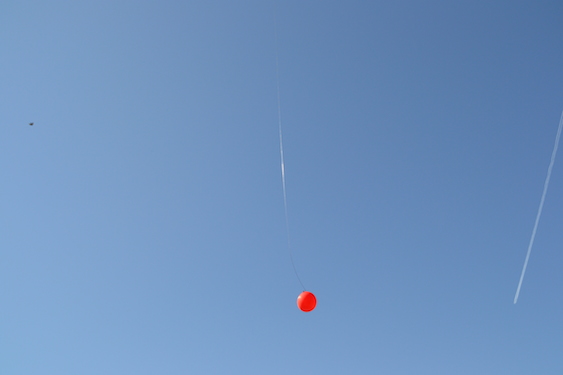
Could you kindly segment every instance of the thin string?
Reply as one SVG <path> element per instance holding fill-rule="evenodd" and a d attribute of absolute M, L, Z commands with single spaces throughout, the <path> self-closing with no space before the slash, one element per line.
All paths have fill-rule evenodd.
<path fill-rule="evenodd" d="M 549 165 L 546 179 L 544 185 L 544 187 L 539 206 L 536 218 L 531 237 L 528 248 L 527 253 L 521 274 L 516 293 L 514 299 L 514 304 L 517 303 L 520 291 L 527 267 L 533 245 L 537 230 L 538 225 L 542 212 L 547 192 L 554 163 L 558 148 L 560 138 L 563 127 L 563 113 L 562 113 L 559 124 L 554 146 L 552 153 L 551 160 Z"/>
<path fill-rule="evenodd" d="M 275 45 L 276 55 L 276 72 L 277 94 L 278 116 L 279 140 L 280 149 L 281 169 L 282 182 L 284 206 L 285 218 L 286 225 L 287 247 L 291 263 L 296 276 L 304 291 L 306 290 L 298 274 L 293 257 L 290 236 L 286 189 L 285 172 L 285 167 L 283 145 L 282 127 L 281 110 L 280 89 L 278 47 L 277 18 L 277 11 L 275 8 L 274 17 Z"/>

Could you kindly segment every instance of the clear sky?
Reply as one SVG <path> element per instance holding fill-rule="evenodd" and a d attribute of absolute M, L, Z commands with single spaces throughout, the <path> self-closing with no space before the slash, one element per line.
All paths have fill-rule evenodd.
<path fill-rule="evenodd" d="M 281 103 L 284 135 L 289 220 L 296 266 L 306 288 L 317 295 L 319 305 L 312 313 L 299 312 L 294 301 L 302 290 L 293 272 L 287 251 L 278 143 L 274 19 L 274 1 L 3 1 L 0 8 L 0 373 L 5 375 L 238 374 L 384 374 L 388 375 L 563 374 L 563 154 L 557 158 L 534 247 L 518 303 L 513 300 L 535 218 L 563 104 L 563 1 L 277 1 Z"/>

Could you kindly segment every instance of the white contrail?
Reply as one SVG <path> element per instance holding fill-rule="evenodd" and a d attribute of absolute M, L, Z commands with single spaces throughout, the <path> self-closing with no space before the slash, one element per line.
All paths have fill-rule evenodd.
<path fill-rule="evenodd" d="M 563 112 L 562 112 L 556 137 L 555 143 L 552 154 L 550 163 L 548 169 L 546 180 L 545 180 L 543 192 L 541 198 L 539 207 L 534 225 L 525 260 L 520 278 L 517 289 L 514 299 L 514 304 L 516 304 L 518 299 L 523 280 L 526 270 L 530 255 L 533 245 L 539 221 L 542 213 L 544 201 L 546 196 L 555 159 L 563 126 Z"/>

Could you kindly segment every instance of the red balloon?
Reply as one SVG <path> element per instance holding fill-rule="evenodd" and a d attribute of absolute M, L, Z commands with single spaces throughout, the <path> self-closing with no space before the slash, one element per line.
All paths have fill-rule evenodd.
<path fill-rule="evenodd" d="M 312 292 L 304 291 L 298 296 L 297 300 L 297 304 L 298 308 L 304 312 L 309 312 L 315 309 L 317 301 L 315 296 Z"/>

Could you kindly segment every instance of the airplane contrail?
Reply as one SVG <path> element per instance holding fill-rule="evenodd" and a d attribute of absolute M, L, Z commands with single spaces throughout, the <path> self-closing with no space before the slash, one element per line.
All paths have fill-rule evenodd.
<path fill-rule="evenodd" d="M 563 126 L 563 112 L 562 112 L 556 137 L 554 147 L 552 153 L 551 160 L 549 165 L 546 179 L 544 185 L 544 187 L 539 206 L 536 218 L 531 237 L 528 248 L 527 253 L 523 267 L 518 285 L 514 299 L 514 304 L 516 304 L 518 299 L 524 277 L 533 245 L 535 238 L 539 221 L 542 213 L 544 201 L 546 196 L 555 159 Z"/>

